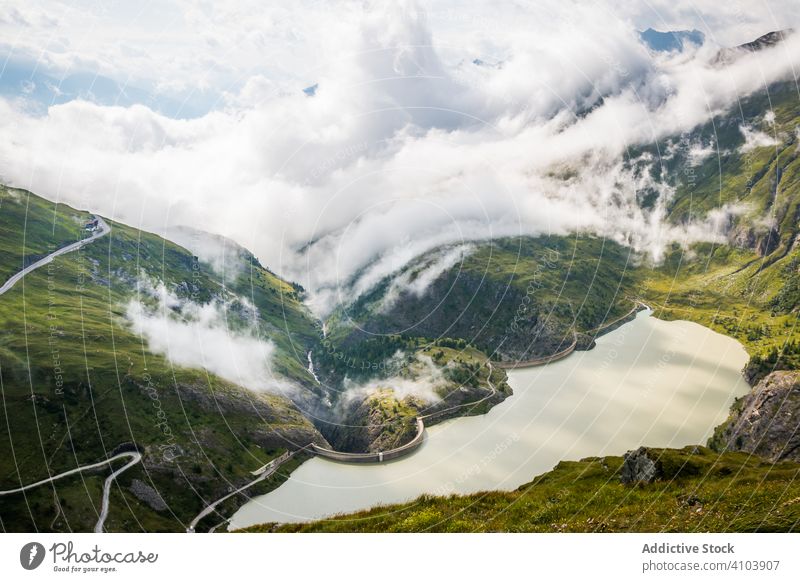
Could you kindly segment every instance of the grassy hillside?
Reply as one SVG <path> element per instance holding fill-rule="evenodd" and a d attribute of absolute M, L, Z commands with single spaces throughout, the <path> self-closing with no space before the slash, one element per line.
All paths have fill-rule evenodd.
<path fill-rule="evenodd" d="M 800 252 L 796 249 L 764 269 L 764 259 L 751 251 L 720 246 L 700 245 L 694 249 L 696 256 L 690 261 L 682 260 L 681 253 L 675 252 L 668 264 L 648 272 L 642 287 L 642 296 L 654 307 L 656 316 L 665 319 L 684 319 L 696 322 L 734 338 L 744 345 L 751 357 L 745 376 L 753 384 L 773 370 L 800 368 L 800 329 L 798 325 L 798 299 L 795 291 L 799 277 Z"/>
<path fill-rule="evenodd" d="M 0 490 L 13 488 L 80 465 L 104 459 L 121 445 L 134 443 L 144 454 L 143 464 L 124 473 L 112 494 L 109 530 L 178 530 L 210 500 L 253 477 L 248 473 L 286 449 L 324 440 L 288 397 L 277 394 L 252 392 L 201 369 L 190 369 L 172 365 L 165 357 L 150 352 L 147 341 L 132 331 L 125 310 L 143 276 L 161 282 L 178 296 L 199 304 L 239 291 L 248 293 L 259 312 L 258 331 L 277 344 L 275 370 L 302 387 L 308 372 L 294 360 L 289 340 L 279 334 L 286 321 L 300 330 L 290 341 L 302 342 L 310 338 L 314 326 L 292 288 L 252 262 L 235 285 L 226 287 L 211 267 L 198 261 L 189 251 L 153 235 L 111 222 L 112 232 L 74 253 L 64 255 L 29 275 L 16 286 L 0 298 L 0 370 L 3 396 L 3 420 L 0 424 Z M 3 529 L 18 531 L 47 530 L 63 531 L 91 529 L 99 510 L 99 488 L 107 472 L 73 477 L 3 500 L 0 519 Z M 26 205 L 29 224 L 46 224 L 53 207 L 30 193 L 3 198 L 3 219 L 15 220 L 15 205 Z M 135 478 L 158 492 L 168 506 L 156 511 L 129 488 Z M 19 224 L 0 230 L 0 248 L 11 248 L 21 237 Z M 80 226 L 86 215 L 60 206 L 57 212 Z M 52 240 L 41 228 L 37 249 L 46 249 Z M 17 260 L 3 255 L 3 267 L 10 269 Z M 312 397 L 315 384 L 305 383 Z"/>
<path fill-rule="evenodd" d="M 800 368 L 800 330 L 797 325 L 800 306 L 800 250 L 797 243 L 800 226 L 800 156 L 798 152 L 796 128 L 800 117 L 800 107 L 795 84 L 788 83 L 776 85 L 741 101 L 738 108 L 716 118 L 706 126 L 680 139 L 676 138 L 661 144 L 661 151 L 676 150 L 675 156 L 666 161 L 666 173 L 675 189 L 668 218 L 677 224 L 691 216 L 704 216 L 710 209 L 733 203 L 740 211 L 731 224 L 728 243 L 695 245 L 689 252 L 676 248 L 669 254 L 665 263 L 644 273 L 643 295 L 656 306 L 656 316 L 668 319 L 689 319 L 736 338 L 744 345 L 752 357 L 746 375 L 753 384 L 772 370 Z M 716 151 L 699 163 L 693 163 L 687 149 L 691 143 L 709 145 Z M 774 142 L 748 148 L 741 127 L 761 132 Z"/>
<path fill-rule="evenodd" d="M 247 251 L 225 240 L 227 269 L 169 241 L 110 220 L 111 233 L 35 271 L 0 298 L 0 376 L 2 383 L 4 421 L 0 430 L 0 489 L 9 489 L 109 456 L 122 445 L 143 451 L 143 464 L 123 473 L 113 491 L 108 530 L 178 531 L 209 501 L 252 478 L 250 472 L 287 449 L 325 440 L 308 419 L 312 418 L 341 445 L 356 450 L 394 446 L 413 436 L 413 417 L 431 406 L 412 397 L 397 401 L 389 384 L 355 406 L 343 424 L 334 415 L 330 424 L 321 420 L 328 391 L 307 371 L 307 352 L 324 353 L 319 326 L 301 301 L 302 289 L 275 276 Z M 283 396 L 284 384 L 274 393 L 249 391 L 202 368 L 179 366 L 151 350 L 148 339 L 135 332 L 127 311 L 133 298 L 152 309 L 165 309 L 177 320 L 187 317 L 174 300 L 197 306 L 225 305 L 225 329 L 254 334 L 274 344 L 270 375 L 294 386 Z M 394 373 L 405 380 L 423 379 L 429 371 L 416 358 L 425 357 L 443 372 L 435 388 L 441 399 L 437 409 L 453 407 L 452 415 L 483 411 L 509 394 L 503 371 L 494 372 L 497 395 L 476 407 L 462 406 L 490 394 L 482 355 L 474 350 L 420 342 L 412 346 L 404 339 L 395 344 L 390 340 L 381 347 L 390 358 L 403 348 L 412 347 Z M 98 517 L 101 484 L 108 470 L 71 477 L 3 500 L 0 523 L 5 530 L 86 531 Z M 36 258 L 71 241 L 66 229 L 54 229 L 62 241 L 44 229 L 51 212 L 75 225 L 75 239 L 89 215 L 63 206 L 57 207 L 28 192 L 4 190 L 3 217 L 9 224 L 0 234 L 0 247 L 10 248 L 22 238 L 20 213 L 27 213 L 26 223 L 40 225 Z M 1 255 L 9 274 L 30 255 Z M 359 376 L 366 381 L 385 374 L 378 359 Z M 165 303 L 146 288 L 161 285 L 174 298 Z M 206 233 L 192 232 L 199 248 L 213 242 Z M 259 492 L 276 483 L 277 477 L 259 485 Z M 356 425 L 342 432 L 341 424 Z"/>
<path fill-rule="evenodd" d="M 621 457 L 588 458 L 577 462 L 562 462 L 553 470 L 511 492 L 489 492 L 463 496 L 437 497 L 425 496 L 406 504 L 387 506 L 307 524 L 266 524 L 244 529 L 249 532 L 638 532 L 787 532 L 796 531 L 800 520 L 800 465 L 792 463 L 771 464 L 743 453 L 718 454 L 703 447 L 688 447 L 681 450 L 651 449 L 663 467 L 664 479 L 645 485 L 625 485 L 620 482 Z"/>
<path fill-rule="evenodd" d="M 461 337 L 490 353 L 511 338 L 509 320 L 524 325 L 522 337 L 537 337 L 537 349 L 551 350 L 574 320 L 577 331 L 589 329 L 624 313 L 635 295 L 653 307 L 658 318 L 692 320 L 739 340 L 751 356 L 744 375 L 753 385 L 766 377 L 781 378 L 774 370 L 800 370 L 800 244 L 800 164 L 796 130 L 800 113 L 795 85 L 779 84 L 739 102 L 739 106 L 694 131 L 630 153 L 633 165 L 649 159 L 643 167 L 675 190 L 667 205 L 668 219 L 676 225 L 705 217 L 714 209 L 734 207 L 726 242 L 672 246 L 661 264 L 653 264 L 614 245 L 588 237 L 499 241 L 481 246 L 431 285 L 426 296 L 403 295 L 388 311 L 382 311 L 391 280 L 334 316 L 333 329 L 346 341 L 358 342 L 351 320 L 369 331 L 383 331 L 399 321 L 401 327 L 428 318 L 414 328 L 424 335 Z M 516 491 L 439 498 L 426 496 L 407 504 L 379 508 L 309 524 L 263 525 L 246 531 L 410 531 L 566 531 L 583 532 L 606 531 L 796 531 L 800 518 L 800 465 L 784 462 L 775 464 L 748 454 L 691 447 L 681 450 L 657 450 L 666 474 L 660 482 L 632 487 L 619 482 L 620 456 L 563 463 Z M 535 280 L 525 320 L 518 318 L 519 292 L 526 293 Z M 732 420 L 720 426 L 711 444 L 720 450 L 729 446 L 720 436 Z M 642 207 L 653 204 L 653 192 L 639 192 Z M 790 398 L 781 409 L 783 415 L 797 415 Z M 762 132 L 760 143 L 748 141 L 747 133 Z M 781 443 L 761 443 L 761 448 L 783 450 Z M 517 343 L 514 355 L 524 354 L 525 345 Z M 734 404 L 734 416 L 741 413 L 742 400 Z M 447 304 L 442 309 L 436 306 L 446 296 Z"/>
<path fill-rule="evenodd" d="M 8 236 L 0 236 L 0 281 L 4 281 L 26 266 L 58 248 L 81 239 L 85 234 L 83 227 L 90 215 L 75 210 L 63 204 L 56 204 L 39 197 L 31 195 L 26 191 L 0 185 L 0 232 Z"/>
<path fill-rule="evenodd" d="M 476 244 L 460 261 L 437 278 L 421 293 L 395 289 L 395 280 L 422 277 L 428 265 L 435 264 L 438 251 L 422 258 L 381 283 L 368 293 L 336 312 L 329 321 L 330 333 L 353 352 L 373 334 L 398 334 L 404 337 L 460 338 L 498 360 L 522 360 L 557 352 L 573 342 L 573 332 L 589 331 L 630 311 L 636 282 L 633 252 L 615 243 L 592 236 L 581 235 L 569 237 L 515 238 Z M 392 301 L 386 299 L 392 294 L 398 295 Z"/>

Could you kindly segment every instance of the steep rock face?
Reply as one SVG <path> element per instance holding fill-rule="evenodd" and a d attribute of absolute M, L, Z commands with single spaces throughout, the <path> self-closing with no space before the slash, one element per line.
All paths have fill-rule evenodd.
<path fill-rule="evenodd" d="M 335 448 L 350 452 L 375 452 L 384 451 L 404 444 L 413 438 L 416 432 L 414 420 L 418 409 L 424 408 L 425 404 L 412 397 L 399 401 L 394 398 L 390 391 L 380 391 L 354 404 L 341 426 L 335 427 L 331 433 Z"/>
<path fill-rule="evenodd" d="M 800 462 L 800 371 L 776 371 L 765 377 L 753 388 L 752 392 L 744 397 L 736 404 L 728 421 L 719 427 L 710 441 L 710 445 L 717 450 L 730 450 L 752 453 L 774 462 L 790 460 Z"/>

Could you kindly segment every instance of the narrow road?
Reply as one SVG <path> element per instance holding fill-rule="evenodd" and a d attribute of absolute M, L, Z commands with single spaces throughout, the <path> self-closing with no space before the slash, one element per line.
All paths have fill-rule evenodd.
<path fill-rule="evenodd" d="M 573 329 L 573 341 L 568 347 L 561 351 L 547 356 L 543 356 L 523 361 L 499 362 L 494 363 L 501 369 L 515 369 L 539 366 L 551 363 L 564 358 L 571 354 L 575 349 L 577 345 L 577 333 Z"/>
<path fill-rule="evenodd" d="M 107 517 L 110 503 L 110 489 L 113 481 L 123 472 L 140 462 L 142 458 L 141 454 L 137 452 L 133 453 L 122 453 L 122 455 L 131 455 L 132 459 L 129 463 L 111 474 L 105 481 L 101 506 L 101 513 L 93 531 L 96 533 L 102 533 L 105 521 Z"/>
<path fill-rule="evenodd" d="M 98 223 L 98 229 L 91 236 L 87 238 L 68 245 L 59 249 L 26 267 L 6 281 L 0 288 L 0 295 L 4 294 L 26 275 L 39 268 L 50 263 L 54 258 L 77 250 L 99 238 L 109 233 L 112 230 L 102 218 L 97 217 Z"/>
<path fill-rule="evenodd" d="M 493 367 L 491 361 L 487 360 L 486 364 L 489 370 L 487 380 L 491 393 L 480 399 L 451 407 L 446 409 L 423 415 L 417 417 L 423 420 L 432 418 L 457 409 L 469 406 L 475 406 L 496 396 L 497 390 L 491 380 L 491 376 L 493 372 Z"/>
<path fill-rule="evenodd" d="M 19 493 L 84 471 L 89 471 L 100 468 L 122 458 L 129 458 L 132 460 L 124 466 L 111 474 L 105 481 L 101 509 L 100 517 L 95 527 L 95 532 L 100 532 L 108 513 L 110 489 L 111 484 L 115 478 L 123 472 L 141 461 L 142 457 L 139 452 L 123 452 L 103 461 L 78 467 L 59 474 L 16 489 L 0 491 L 0 496 L 10 495 Z"/>
<path fill-rule="evenodd" d="M 113 482 L 120 474 L 141 461 L 142 457 L 139 452 L 124 452 L 100 462 L 76 468 L 26 486 L 11 490 L 0 491 L 0 496 L 15 494 L 43 485 L 83 471 L 88 471 L 102 467 L 118 459 L 125 458 L 131 459 L 126 465 L 115 471 L 105 480 L 101 505 L 100 515 L 94 529 L 96 533 L 103 531 L 103 527 L 108 514 L 110 499 L 110 489 Z M 4 294 L 11 289 L 14 285 L 28 274 L 50 263 L 57 257 L 75 251 L 109 233 L 112 228 L 100 217 L 95 217 L 98 222 L 98 227 L 90 237 L 62 247 L 26 267 L 7 280 L 0 288 L 0 295 Z"/>
<path fill-rule="evenodd" d="M 493 368 L 492 363 L 487 360 L 486 364 L 489 370 L 487 381 L 491 393 L 477 400 L 464 403 L 441 410 L 423 415 L 419 415 L 415 419 L 417 430 L 415 437 L 405 444 L 395 448 L 383 451 L 368 453 L 353 453 L 336 451 L 324 448 L 312 443 L 311 450 L 315 455 L 343 463 L 381 463 L 386 461 L 393 460 L 411 453 L 421 445 L 425 437 L 425 419 L 431 419 L 464 407 L 473 407 L 497 395 L 497 390 L 491 379 Z"/>
<path fill-rule="evenodd" d="M 218 505 L 233 496 L 238 494 L 275 473 L 279 467 L 293 457 L 297 451 L 285 453 L 270 462 L 268 468 L 260 474 L 257 478 L 243 486 L 222 497 L 210 504 L 197 515 L 190 523 L 186 531 L 188 533 L 195 533 L 195 529 L 200 521 L 215 510 Z M 219 524 L 213 528 L 216 529 Z"/>

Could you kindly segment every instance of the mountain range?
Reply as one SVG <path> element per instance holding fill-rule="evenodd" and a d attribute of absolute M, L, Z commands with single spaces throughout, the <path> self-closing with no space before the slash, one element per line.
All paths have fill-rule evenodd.
<path fill-rule="evenodd" d="M 644 303 L 663 319 L 690 319 L 739 340 L 751 356 L 743 374 L 753 386 L 709 442 L 681 451 L 647 451 L 663 460 L 659 481 L 636 488 L 626 509 L 646 516 L 620 527 L 565 506 L 575 518 L 564 530 L 661 530 L 670 514 L 642 510 L 668 488 L 706 485 L 706 497 L 730 490 L 729 503 L 739 503 L 755 480 L 770 480 L 764 495 L 786 497 L 785 513 L 757 522 L 761 499 L 744 505 L 737 520 L 729 521 L 731 507 L 718 506 L 721 518 L 710 526 L 748 531 L 757 523 L 782 531 L 797 521 L 799 449 L 795 425 L 800 387 L 800 285 L 800 165 L 798 149 L 800 106 L 795 83 L 784 81 L 748 97 L 695 130 L 627 150 L 624 166 L 648 185 L 636 192 L 638 207 L 651 209 L 661 199 L 664 224 L 682 226 L 697 218 L 720 216 L 725 238 L 715 242 L 673 244 L 657 259 L 621 241 L 582 232 L 569 235 L 504 237 L 443 246 L 422 255 L 360 294 L 345 281 L 346 298 L 323 321 L 306 306 L 307 291 L 261 264 L 252 253 L 227 239 L 191 228 L 176 228 L 158 235 L 66 206 L 13 186 L 0 187 L 0 282 L 93 233 L 97 219 L 105 221 L 108 233 L 29 272 L 0 296 L 0 365 L 4 421 L 0 436 L 0 490 L 10 489 L 127 451 L 140 451 L 143 462 L 118 476 L 105 529 L 116 531 L 181 531 L 208 503 L 251 481 L 253 472 L 288 452 L 297 453 L 280 470 L 248 491 L 251 495 L 275 487 L 305 458 L 310 444 L 347 452 L 380 452 L 413 440 L 418 416 L 437 413 L 436 422 L 450 416 L 482 413 L 511 395 L 504 368 L 573 350 L 592 350 L 596 337 L 624 323 Z M 97 519 L 104 474 L 91 471 L 3 499 L 0 523 L 5 531 L 89 531 Z M 570 503 L 585 505 L 601 480 L 622 472 L 626 459 L 616 457 L 561 464 L 519 491 L 478 497 L 492 513 L 526 495 L 528 505 L 562 487 L 570 491 Z M 475 530 L 484 513 L 452 511 L 471 499 L 432 499 L 400 509 L 391 524 L 365 520 L 366 529 L 426 530 L 418 511 L 436 516 L 437 529 Z M 557 515 L 524 527 L 525 503 L 495 529 L 549 529 Z M 626 490 L 613 490 L 607 502 L 612 506 Z M 337 529 L 336 522 L 306 529 Z M 697 506 L 687 496 L 680 510 Z"/>

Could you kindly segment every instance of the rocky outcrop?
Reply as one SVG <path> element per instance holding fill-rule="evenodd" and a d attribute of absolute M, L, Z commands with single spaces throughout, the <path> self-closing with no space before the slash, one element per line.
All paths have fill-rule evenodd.
<path fill-rule="evenodd" d="M 620 475 L 620 479 L 623 484 L 649 484 L 663 477 L 663 472 L 660 461 L 656 455 L 651 454 L 649 450 L 645 447 L 641 447 L 636 450 L 627 452 L 624 456 L 624 459 Z"/>
<path fill-rule="evenodd" d="M 768 375 L 759 382 L 748 395 L 740 399 L 734 407 L 730 418 L 717 429 L 709 444 L 719 451 L 740 451 L 755 454 L 772 462 L 785 461 L 800 461 L 800 371 L 776 371 Z"/>
<path fill-rule="evenodd" d="M 399 401 L 395 399 L 393 393 L 388 390 L 379 390 L 365 398 L 352 401 L 341 425 L 334 427 L 328 436 L 337 450 L 356 453 L 385 451 L 404 444 L 414 438 L 416 431 L 415 419 L 418 409 L 424 408 L 426 404 L 411 397 Z"/>
<path fill-rule="evenodd" d="M 728 65 L 744 55 L 772 47 L 782 42 L 794 32 L 794 29 L 789 28 L 784 30 L 773 31 L 765 34 L 752 41 L 730 48 L 722 48 L 712 60 L 712 64 L 717 65 Z"/>
<path fill-rule="evenodd" d="M 156 511 L 163 511 L 169 507 L 159 493 L 152 487 L 138 479 L 133 479 L 129 488 L 130 491 L 140 500 L 144 502 Z"/>
<path fill-rule="evenodd" d="M 781 240 L 781 233 L 777 228 L 773 227 L 768 228 L 762 227 L 757 227 L 747 224 L 742 224 L 732 228 L 729 234 L 728 239 L 732 246 L 752 250 L 762 257 L 768 256 L 772 253 L 779 247 Z"/>

